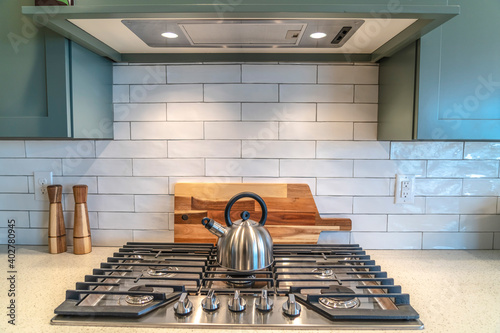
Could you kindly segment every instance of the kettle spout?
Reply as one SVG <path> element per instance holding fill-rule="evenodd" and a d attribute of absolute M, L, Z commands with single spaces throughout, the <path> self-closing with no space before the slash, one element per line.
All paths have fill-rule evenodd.
<path fill-rule="evenodd" d="M 213 234 L 220 238 L 221 237 L 222 237 L 226 234 L 227 230 L 220 224 L 214 220 L 206 217 L 204 218 L 203 218 L 201 222 L 203 226 Z"/>

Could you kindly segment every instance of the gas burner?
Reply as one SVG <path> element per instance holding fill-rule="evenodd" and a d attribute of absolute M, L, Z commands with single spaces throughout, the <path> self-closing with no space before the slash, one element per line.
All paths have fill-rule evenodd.
<path fill-rule="evenodd" d="M 331 309 L 347 309 L 356 308 L 361 304 L 358 298 L 354 296 L 355 292 L 351 289 L 347 287 L 341 286 L 330 286 L 330 289 L 325 289 L 320 292 L 323 294 L 336 294 L 334 293 L 343 294 L 353 294 L 353 297 L 336 297 L 332 296 L 326 297 L 319 297 L 319 303 L 325 307 Z"/>
<path fill-rule="evenodd" d="M 255 282 L 247 279 L 255 279 L 256 275 L 236 275 L 232 276 L 230 275 L 226 275 L 226 278 L 232 279 L 226 282 L 228 285 L 237 288 L 249 287 L 253 286 Z"/>
<path fill-rule="evenodd" d="M 316 268 L 312 270 L 313 273 L 317 273 L 317 275 L 316 276 L 323 279 L 326 278 L 332 278 L 334 275 L 334 273 L 332 269 L 324 268 Z"/>
<path fill-rule="evenodd" d="M 149 295 L 126 295 L 125 300 L 128 304 L 133 305 L 142 305 L 150 303 L 154 298 L 153 296 Z M 154 291 L 155 290 L 151 287 L 141 286 L 136 286 L 131 288 L 127 291 L 141 292 L 145 292 L 150 293 Z"/>
<path fill-rule="evenodd" d="M 175 272 L 178 271 L 178 267 L 170 267 L 154 266 L 150 266 L 147 272 L 150 276 L 159 276 L 170 277 L 175 275 L 174 271 Z"/>
<path fill-rule="evenodd" d="M 132 255 L 130 255 L 130 258 L 139 259 L 143 259 L 143 254 L 149 254 L 152 252 L 146 251 L 134 251 Z"/>

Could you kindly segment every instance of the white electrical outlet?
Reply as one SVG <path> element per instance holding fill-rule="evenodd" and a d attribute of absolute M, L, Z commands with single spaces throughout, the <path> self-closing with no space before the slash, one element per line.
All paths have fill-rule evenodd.
<path fill-rule="evenodd" d="M 48 200 L 47 193 L 47 186 L 52 184 L 52 172 L 34 172 L 34 182 L 35 196 L 35 200 Z"/>
<path fill-rule="evenodd" d="M 405 204 L 410 203 L 414 203 L 414 191 L 415 175 L 404 175 L 398 174 L 396 175 L 395 198 L 395 203 L 401 203 Z"/>

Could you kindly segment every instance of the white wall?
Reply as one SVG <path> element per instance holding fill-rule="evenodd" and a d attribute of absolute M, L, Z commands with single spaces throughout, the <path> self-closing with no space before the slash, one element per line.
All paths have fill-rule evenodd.
<path fill-rule="evenodd" d="M 500 249 L 500 143 L 484 142 L 398 142 L 376 141 L 378 67 L 374 65 L 274 64 L 160 65 L 118 65 L 114 67 L 115 137 L 114 141 L 0 141 L 0 242 L 7 241 L 7 218 L 17 218 L 17 242 L 21 244 L 47 244 L 48 202 L 34 200 L 32 171 L 53 171 L 55 183 L 64 184 L 65 221 L 71 241 L 73 200 L 70 187 L 75 184 L 86 184 L 90 187 L 88 204 L 94 245 L 120 245 L 131 240 L 173 241 L 173 187 L 179 181 L 249 182 L 297 182 L 309 184 L 321 214 L 327 217 L 350 217 L 354 223 L 352 232 L 329 233 L 320 237 L 323 242 L 357 243 L 366 248 L 398 248 L 426 249 L 441 248 Z M 415 203 L 408 205 L 393 204 L 395 173 L 417 174 Z"/>

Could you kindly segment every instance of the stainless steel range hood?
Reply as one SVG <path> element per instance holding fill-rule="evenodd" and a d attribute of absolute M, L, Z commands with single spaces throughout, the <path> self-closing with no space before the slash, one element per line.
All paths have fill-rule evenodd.
<path fill-rule="evenodd" d="M 115 61 L 142 62 L 236 61 L 376 61 L 392 54 L 459 13 L 459 7 L 447 5 L 447 0 L 359 0 L 355 1 L 337 0 L 294 0 L 290 1 L 270 0 L 204 0 L 200 1 L 122 0 L 79 0 L 71 7 L 23 7 L 23 14 L 44 17 L 47 21 L 47 27 L 101 55 L 106 56 Z M 177 38 L 166 38 L 161 35 L 166 32 Z M 315 38 L 314 32 L 324 34 L 324 38 Z"/>

